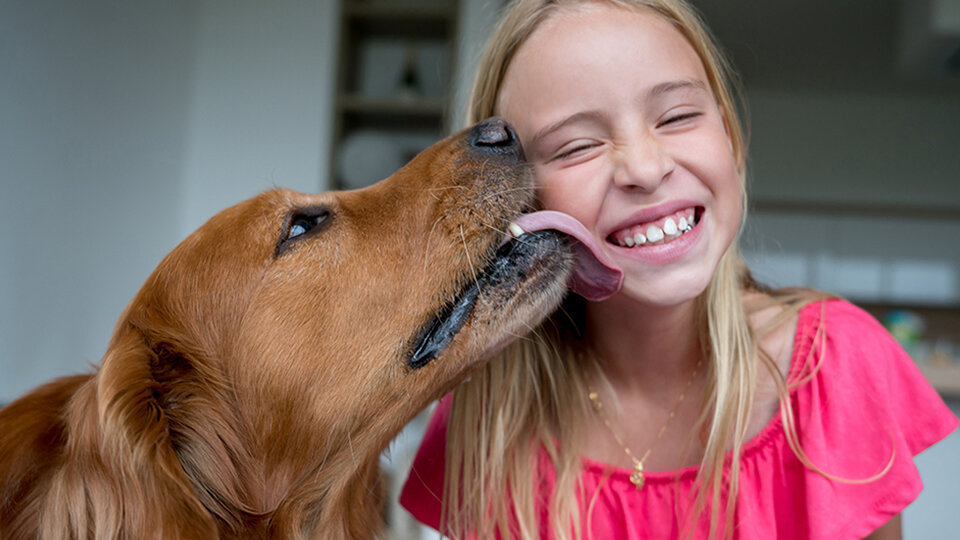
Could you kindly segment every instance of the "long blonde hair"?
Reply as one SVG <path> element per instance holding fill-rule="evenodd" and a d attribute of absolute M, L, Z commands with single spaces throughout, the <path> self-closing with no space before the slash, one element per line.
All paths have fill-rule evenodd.
<path fill-rule="evenodd" d="M 453 538 L 473 533 L 480 537 L 534 538 L 547 526 L 556 538 L 580 537 L 583 530 L 576 498 L 587 501 L 579 481 L 581 470 L 579 448 L 583 427 L 588 422 L 587 375 L 582 358 L 583 301 L 572 295 L 558 312 L 526 338 L 518 340 L 455 391 L 448 425 L 442 530 Z M 757 288 L 739 252 L 739 233 L 726 252 L 705 292 L 696 301 L 702 348 L 708 367 L 708 386 L 698 427 L 706 430 L 706 444 L 696 483 L 698 487 L 694 513 L 699 515 L 711 500 L 710 535 L 715 536 L 723 500 L 737 500 L 740 452 L 745 440 L 757 378 L 757 358 L 761 358 L 777 379 L 782 398 L 788 397 L 783 380 L 772 359 L 759 350 L 742 301 L 742 290 Z M 649 9 L 673 25 L 691 44 L 704 65 L 710 88 L 724 117 L 739 173 L 744 219 L 746 207 L 746 138 L 740 119 L 742 107 L 730 67 L 696 12 L 683 0 L 601 0 L 624 9 Z M 511 4 L 492 35 L 479 64 L 467 112 L 467 125 L 495 115 L 498 92 L 513 55 L 535 29 L 554 13 L 598 0 L 518 0 Z M 537 500 L 541 493 L 538 455 L 545 450 L 554 472 L 554 484 L 549 500 Z M 784 321 L 812 296 L 794 291 L 773 296 L 786 308 L 776 320 Z M 723 471 L 728 443 L 733 447 L 729 478 L 724 482 Z M 725 505 L 727 535 L 731 529 L 734 503 Z M 544 523 L 537 510 L 548 507 L 548 522 Z"/>

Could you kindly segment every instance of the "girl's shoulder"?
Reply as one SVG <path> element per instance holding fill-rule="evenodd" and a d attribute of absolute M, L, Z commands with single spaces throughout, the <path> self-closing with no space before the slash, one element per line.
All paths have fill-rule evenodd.
<path fill-rule="evenodd" d="M 888 345 L 895 342 L 892 337 L 877 319 L 863 309 L 846 300 L 839 298 L 826 298 L 806 304 L 800 311 L 801 315 L 800 319 L 805 327 L 813 331 L 820 329 L 827 331 L 832 335 L 855 340 L 870 340 L 879 338 L 883 341 L 882 345 Z"/>
<path fill-rule="evenodd" d="M 843 299 L 832 298 L 809 303 L 799 310 L 797 318 L 792 359 L 794 376 L 805 377 L 822 373 L 822 377 L 847 379 L 856 386 L 896 383 L 898 378 L 907 376 L 899 381 L 914 386 L 929 387 L 915 363 L 880 322 L 863 309 Z"/>
<path fill-rule="evenodd" d="M 748 298 L 748 305 L 760 306 L 749 311 L 750 323 L 757 335 L 760 348 L 775 361 L 783 376 L 788 377 L 798 370 L 799 364 L 822 360 L 827 349 L 846 365 L 865 358 L 865 353 L 877 354 L 889 361 L 898 362 L 910 360 L 890 334 L 871 314 L 846 300 L 815 291 L 798 289 L 790 293 L 779 296 L 756 292 L 753 298 Z"/>
<path fill-rule="evenodd" d="M 909 356 L 886 329 L 869 313 L 845 300 L 829 299 L 806 304 L 798 313 L 793 363 L 788 383 L 796 449 L 790 453 L 803 464 L 803 482 L 809 501 L 832 510 L 823 515 L 845 525 L 834 529 L 826 521 L 817 525 L 817 529 L 834 531 L 837 538 L 863 536 L 899 512 L 918 495 L 922 485 L 912 458 L 956 429 L 958 421 Z"/>
<path fill-rule="evenodd" d="M 895 469 L 895 461 L 908 460 L 957 428 L 958 420 L 912 359 L 886 329 L 868 312 L 844 300 L 833 299 L 806 305 L 799 314 L 793 364 L 788 384 L 797 424 L 803 431 L 801 437 L 804 449 L 829 461 L 843 463 L 841 478 L 868 478 L 882 470 L 887 458 Z M 850 449 L 849 455 L 838 456 L 838 449 Z"/>

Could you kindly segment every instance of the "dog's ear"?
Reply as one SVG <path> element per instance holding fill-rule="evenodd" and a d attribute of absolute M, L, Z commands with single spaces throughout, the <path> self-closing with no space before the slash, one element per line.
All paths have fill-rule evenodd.
<path fill-rule="evenodd" d="M 113 338 L 97 375 L 96 400 L 100 434 L 100 455 L 108 475 L 116 484 L 117 500 L 123 507 L 122 529 L 127 537 L 144 536 L 197 538 L 214 537 L 216 529 L 213 517 L 198 496 L 183 467 L 175 449 L 168 406 L 164 406 L 163 386 L 154 376 L 159 357 L 137 329 L 120 327 Z M 115 513 L 118 509 L 100 509 L 104 514 Z M 185 364 L 175 367 L 182 370 L 190 368 Z M 188 525 L 190 530 L 181 530 Z"/>
<path fill-rule="evenodd" d="M 156 502 L 164 499 L 160 492 L 167 491 L 176 495 L 191 512 L 206 515 L 202 522 L 211 520 L 211 516 L 228 529 L 237 529 L 257 511 L 250 504 L 251 497 L 239 480 L 251 477 L 250 457 L 236 430 L 237 422 L 231 415 L 227 388 L 220 373 L 212 373 L 211 363 L 204 358 L 205 353 L 191 346 L 189 341 L 172 330 L 163 332 L 151 329 L 153 335 L 147 336 L 139 329 L 121 326 L 115 334 L 98 375 L 97 399 L 105 451 L 125 477 L 148 476 L 134 479 L 148 482 L 158 490 Z M 178 519 L 181 524 L 191 520 Z"/>

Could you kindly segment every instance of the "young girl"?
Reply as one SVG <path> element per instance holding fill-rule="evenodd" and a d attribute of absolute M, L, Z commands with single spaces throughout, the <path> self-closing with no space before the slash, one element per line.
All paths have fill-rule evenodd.
<path fill-rule="evenodd" d="M 726 64 L 700 21 L 684 0 L 520 0 L 512 3 L 491 39 L 474 84 L 469 123 L 500 114 L 512 123 L 536 175 L 542 208 L 565 212 L 583 223 L 624 276 L 621 291 L 597 303 L 570 294 L 561 310 L 528 337 L 518 341 L 438 405 L 400 500 L 418 519 L 451 537 L 562 538 L 900 538 L 899 513 L 918 495 L 922 484 L 911 457 L 954 430 L 958 422 L 889 335 L 868 315 L 847 303 L 810 290 L 768 290 L 752 280 L 737 247 L 745 207 L 745 146 Z"/>

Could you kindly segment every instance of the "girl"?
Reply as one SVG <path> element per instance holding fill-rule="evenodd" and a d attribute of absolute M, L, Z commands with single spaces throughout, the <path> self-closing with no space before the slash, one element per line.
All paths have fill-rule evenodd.
<path fill-rule="evenodd" d="M 916 497 L 922 485 L 911 457 L 953 430 L 958 422 L 887 333 L 866 314 L 847 303 L 810 290 L 767 290 L 752 279 L 736 247 L 745 205 L 745 146 L 726 64 L 698 18 L 683 0 L 518 0 L 511 5 L 489 43 L 474 86 L 469 123 L 500 114 L 513 124 L 537 178 L 541 206 L 569 214 L 582 222 L 624 274 L 622 289 L 605 301 L 593 302 L 571 295 L 558 312 L 528 338 L 520 340 L 437 406 L 400 501 L 419 519 L 451 537 L 568 538 L 900 538 L 899 512 Z"/>

